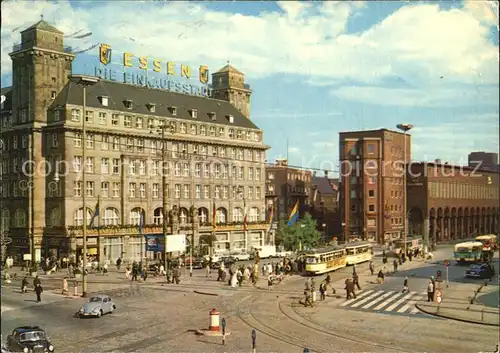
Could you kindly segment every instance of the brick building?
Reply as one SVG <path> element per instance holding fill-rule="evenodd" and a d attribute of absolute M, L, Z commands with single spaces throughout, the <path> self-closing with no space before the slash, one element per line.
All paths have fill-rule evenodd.
<path fill-rule="evenodd" d="M 268 210 L 272 204 L 274 222 L 279 222 L 279 220 L 288 220 L 289 215 L 298 200 L 299 219 L 303 217 L 305 213 L 310 211 L 310 201 L 312 186 L 312 172 L 288 167 L 288 160 L 281 160 L 276 160 L 274 164 L 266 164 L 266 197 L 268 204 Z"/>
<path fill-rule="evenodd" d="M 13 239 L 8 249 L 12 255 L 31 254 L 37 259 L 50 253 L 63 257 L 82 253 L 82 223 L 89 223 L 99 196 L 101 201 L 99 216 L 95 223 L 101 230 L 87 229 L 88 253 L 113 262 L 121 255 L 125 260 L 137 260 L 142 252 L 143 240 L 138 233 L 139 219 L 144 218 L 143 234 L 162 234 L 163 214 L 167 215 L 167 233 L 193 235 L 195 245 L 203 234 L 215 234 L 215 250 L 243 250 L 274 243 L 267 231 L 264 189 L 264 166 L 266 146 L 263 142 L 263 132 L 250 119 L 250 88 L 244 81 L 244 75 L 229 64 L 212 75 L 213 98 L 178 93 L 166 90 L 104 80 L 86 89 L 86 113 L 83 117 L 83 90 L 81 86 L 68 80 L 75 55 L 63 44 L 64 34 L 43 20 L 21 32 L 21 43 L 15 45 L 11 54 L 13 69 L 13 87 L 1 89 L 7 100 L 2 105 L 0 176 L 0 231 Z M 31 160 L 39 169 L 30 177 L 21 167 Z M 244 197 L 248 211 L 248 232 L 242 230 Z M 62 175 L 57 183 L 55 176 L 56 166 L 65 161 L 58 173 Z M 168 126 L 170 132 L 164 138 L 158 130 Z M 86 141 L 82 141 L 82 121 L 86 124 Z M 167 183 L 162 185 L 162 170 L 166 171 Z M 87 180 L 83 186 L 80 178 L 84 169 Z M 167 199 L 168 210 L 163 211 L 163 196 Z M 86 206 L 82 205 L 82 192 L 87 196 Z M 166 155 L 168 168 L 163 168 L 163 155 Z"/>
<path fill-rule="evenodd" d="M 404 146 L 405 138 L 403 133 L 384 129 L 376 130 L 345 132 L 339 133 L 340 169 L 340 206 L 344 240 L 356 238 L 383 243 L 390 242 L 400 237 L 404 228 L 403 185 Z M 406 134 L 406 160 L 410 160 L 411 152 L 411 136 Z"/>
<path fill-rule="evenodd" d="M 330 179 L 326 176 L 321 177 L 313 176 L 312 181 L 311 214 L 317 223 L 318 230 L 322 231 L 325 236 L 325 240 L 328 241 L 335 237 L 339 238 L 342 230 L 341 225 L 339 205 L 338 198 L 339 194 L 338 187 L 338 180 Z"/>
<path fill-rule="evenodd" d="M 435 163 L 422 163 L 409 163 L 407 184 L 408 196 L 408 234 L 428 235 L 431 242 L 435 242 L 470 238 L 482 234 L 499 234 L 499 178 L 498 173 L 485 170 L 474 171 L 474 168 Z"/>

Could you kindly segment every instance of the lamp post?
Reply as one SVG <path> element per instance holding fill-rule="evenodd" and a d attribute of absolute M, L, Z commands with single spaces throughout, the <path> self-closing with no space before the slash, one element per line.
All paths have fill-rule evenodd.
<path fill-rule="evenodd" d="M 403 213 L 404 217 L 403 232 L 404 254 L 406 257 L 407 249 L 407 243 L 406 245 L 407 237 L 407 224 L 408 220 L 407 211 L 407 184 L 406 186 L 407 172 L 406 168 L 407 160 L 407 132 L 413 128 L 413 125 L 404 123 L 405 124 L 398 124 L 397 127 L 399 130 L 403 131 L 404 135 L 404 162 L 403 185 Z M 427 246 L 428 240 L 427 242 L 427 238 L 425 241 Z"/>
<path fill-rule="evenodd" d="M 87 297 L 87 279 L 86 275 L 87 261 L 87 224 L 86 191 L 86 177 L 85 179 L 86 171 L 86 87 L 94 85 L 100 81 L 98 77 L 83 75 L 70 75 L 69 80 L 78 85 L 81 85 L 83 89 L 82 98 L 83 101 L 82 106 L 82 157 L 83 168 L 82 169 L 82 194 L 83 216 L 82 234 L 83 242 L 83 259 L 82 282 L 82 297 Z"/>
<path fill-rule="evenodd" d="M 327 224 L 325 223 L 322 224 L 323 230 L 323 243 L 325 243 L 327 238 Z"/>

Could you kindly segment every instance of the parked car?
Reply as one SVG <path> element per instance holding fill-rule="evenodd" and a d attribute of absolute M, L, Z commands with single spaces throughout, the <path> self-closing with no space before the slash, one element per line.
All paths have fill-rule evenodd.
<path fill-rule="evenodd" d="M 54 352 L 54 347 L 49 340 L 44 330 L 37 326 L 22 326 L 13 330 L 12 334 L 7 337 L 6 348 L 9 352 L 21 352 L 26 353 L 30 352 L 35 353 Z"/>
<path fill-rule="evenodd" d="M 225 256 L 227 257 L 222 257 L 221 260 L 225 265 L 226 266 L 230 266 L 234 264 L 237 260 L 232 256 Z"/>
<path fill-rule="evenodd" d="M 243 261 L 250 260 L 251 255 L 245 252 L 240 252 L 242 253 L 236 253 L 229 255 L 233 257 L 234 257 L 235 261 Z"/>
<path fill-rule="evenodd" d="M 203 257 L 199 257 L 197 258 L 196 258 L 193 264 L 193 268 L 197 269 L 201 269 L 204 268 L 205 260 Z"/>
<path fill-rule="evenodd" d="M 465 277 L 474 278 L 484 279 L 485 278 L 490 278 L 495 275 L 495 269 L 487 264 L 472 264 L 465 272 Z"/>
<path fill-rule="evenodd" d="M 90 317 L 88 316 L 100 317 L 105 314 L 113 312 L 116 308 L 115 304 L 110 297 L 104 294 L 98 294 L 91 297 L 87 303 L 83 305 L 79 311 L 79 316 L 82 317 Z"/>

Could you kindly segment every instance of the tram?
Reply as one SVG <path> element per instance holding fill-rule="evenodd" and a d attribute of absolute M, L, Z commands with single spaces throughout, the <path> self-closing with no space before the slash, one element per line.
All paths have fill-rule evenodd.
<path fill-rule="evenodd" d="M 315 275 L 321 274 L 333 271 L 346 266 L 346 262 L 347 254 L 345 247 L 332 246 L 330 247 L 314 249 L 310 251 L 306 252 L 304 256 L 306 261 L 306 273 Z"/>
<path fill-rule="evenodd" d="M 475 241 L 471 241 L 469 242 L 459 243 L 454 246 L 454 257 L 455 261 L 460 262 L 476 262 L 482 258 L 482 253 L 483 243 Z"/>
<path fill-rule="evenodd" d="M 372 260 L 373 256 L 373 245 L 368 242 L 358 242 L 360 243 L 348 244 L 345 245 L 346 253 L 346 265 L 353 265 Z"/>

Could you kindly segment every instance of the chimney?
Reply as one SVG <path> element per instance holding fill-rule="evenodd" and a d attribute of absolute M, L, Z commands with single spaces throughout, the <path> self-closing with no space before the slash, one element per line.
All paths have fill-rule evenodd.
<path fill-rule="evenodd" d="M 434 163 L 435 162 L 437 164 L 441 164 L 441 159 L 435 159 Z"/>

